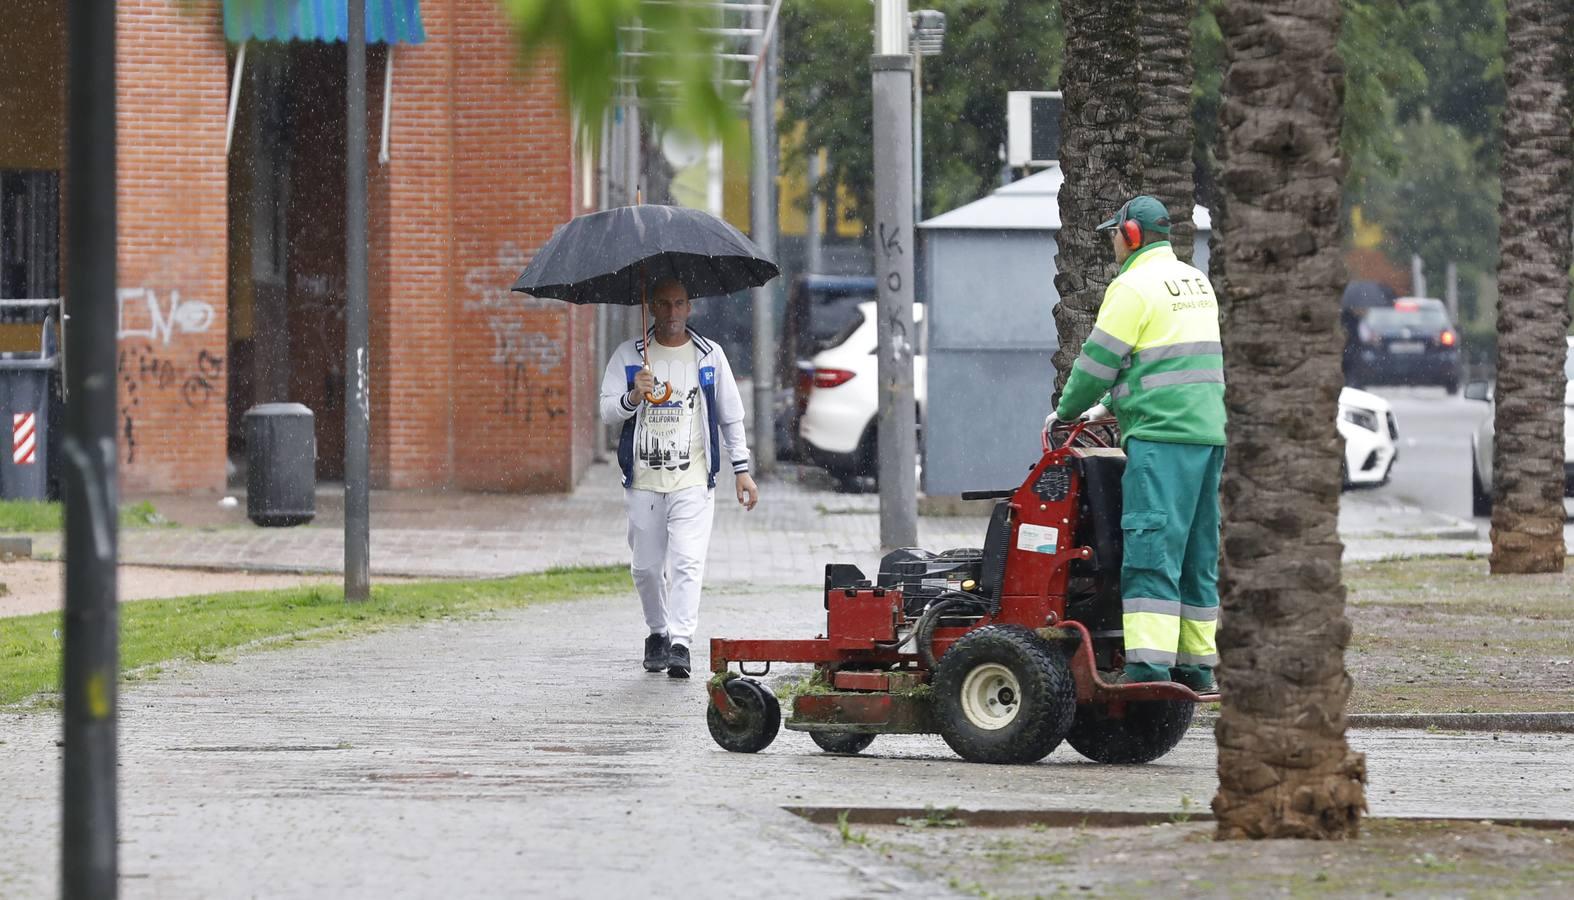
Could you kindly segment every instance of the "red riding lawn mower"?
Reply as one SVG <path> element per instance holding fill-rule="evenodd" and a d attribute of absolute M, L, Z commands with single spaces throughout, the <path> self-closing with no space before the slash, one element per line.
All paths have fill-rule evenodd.
<path fill-rule="evenodd" d="M 780 705 L 773 692 L 754 678 L 768 674 L 773 662 L 814 664 L 815 670 L 795 694 L 786 728 L 807 732 L 823 751 L 860 753 L 880 734 L 938 733 L 964 760 L 994 763 L 1030 763 L 1043 759 L 1064 740 L 1088 759 L 1104 763 L 1146 763 L 1165 755 L 1183 738 L 1197 703 L 1219 699 L 1174 682 L 1112 683 L 1124 665 L 1121 594 L 1121 478 L 1125 464 L 1112 418 L 1061 426 L 1043 437 L 1044 453 L 1021 486 L 1013 490 L 967 492 L 964 500 L 996 500 L 982 549 L 898 550 L 885 555 L 874 584 L 853 564 L 829 564 L 825 576 L 826 634 L 811 640 L 712 640 L 707 720 L 712 737 L 727 751 L 756 753 L 771 744 L 782 725 Z"/>

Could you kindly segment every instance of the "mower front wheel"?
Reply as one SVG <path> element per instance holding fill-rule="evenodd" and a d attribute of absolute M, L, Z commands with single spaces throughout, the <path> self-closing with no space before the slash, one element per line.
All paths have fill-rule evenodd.
<path fill-rule="evenodd" d="M 778 734 L 781 722 L 780 705 L 774 694 L 758 682 L 748 678 L 734 678 L 726 682 L 725 690 L 736 711 L 733 721 L 728 721 L 711 701 L 707 707 L 707 724 L 711 735 L 718 745 L 731 752 L 744 753 L 755 753 L 768 747 Z"/>
<path fill-rule="evenodd" d="M 946 743 L 963 758 L 974 762 L 1016 764 L 1036 762 L 1051 753 L 1072 728 L 1076 710 L 1074 682 L 1064 653 L 1029 629 L 1013 625 L 991 625 L 965 634 L 941 657 L 932 680 L 937 726 Z"/>
<path fill-rule="evenodd" d="M 867 748 L 875 739 L 876 735 L 870 734 L 810 731 L 810 736 L 814 743 L 827 753 L 842 754 L 857 754 Z"/>
<path fill-rule="evenodd" d="M 1066 740 L 1078 753 L 1095 762 L 1110 764 L 1139 764 L 1151 762 L 1170 752 L 1183 738 L 1191 723 L 1195 709 L 1195 702 L 1162 700 L 1126 703 L 1122 717 L 1112 717 L 1104 704 L 1083 704 L 1078 707 L 1074 724 Z"/>

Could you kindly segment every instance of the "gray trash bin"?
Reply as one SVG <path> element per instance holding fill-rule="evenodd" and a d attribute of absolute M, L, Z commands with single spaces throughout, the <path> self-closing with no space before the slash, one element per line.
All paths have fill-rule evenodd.
<path fill-rule="evenodd" d="M 6 438 L 0 458 L 0 500 L 47 500 L 49 476 L 48 469 L 49 451 L 48 442 L 50 405 L 49 391 L 50 379 L 56 363 L 53 357 L 26 356 L 19 358 L 0 358 L 0 422 L 4 425 Z"/>
<path fill-rule="evenodd" d="M 254 406 L 244 414 L 244 430 L 247 447 L 247 516 L 256 525 L 267 527 L 287 527 L 311 522 L 315 515 L 315 470 L 316 450 L 313 412 L 299 403 L 271 403 Z"/>

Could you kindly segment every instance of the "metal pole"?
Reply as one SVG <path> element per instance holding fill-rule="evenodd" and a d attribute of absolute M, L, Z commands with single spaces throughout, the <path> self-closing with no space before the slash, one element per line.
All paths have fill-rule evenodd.
<path fill-rule="evenodd" d="M 913 161 L 913 200 L 915 225 L 923 220 L 922 198 L 923 180 L 922 155 L 923 132 L 922 113 L 922 55 L 915 46 L 911 53 L 913 61 L 912 92 L 913 111 L 912 115 L 913 139 L 912 155 Z"/>
<path fill-rule="evenodd" d="M 62 459 L 65 506 L 65 612 L 64 616 L 61 892 L 62 898 L 114 898 L 118 889 L 117 815 L 118 537 L 118 453 L 115 435 L 117 395 L 116 358 L 117 302 L 115 5 L 91 0 L 70 0 L 68 13 L 69 59 L 67 254 L 69 268 L 68 327 L 64 329 L 69 360 Z"/>
<path fill-rule="evenodd" d="M 753 288 L 753 376 L 754 440 L 753 455 L 756 471 L 769 472 L 775 465 L 774 402 L 774 385 L 773 290 L 767 286 Z M 771 104 L 772 91 L 768 87 L 772 67 L 765 65 L 762 74 L 762 82 L 754 91 L 750 105 L 752 162 L 751 171 L 751 237 L 767 257 L 775 258 L 775 210 L 772 171 L 770 166 L 773 110 Z M 764 43 L 765 14 L 763 8 L 754 12 L 755 25 L 761 32 L 756 52 L 763 58 L 768 50 Z"/>
<path fill-rule="evenodd" d="M 881 544 L 883 551 L 917 544 L 915 407 L 913 378 L 914 222 L 913 177 L 913 59 L 908 46 L 908 14 L 906 0 L 879 0 L 876 7 L 876 52 L 872 58 L 875 201 L 875 260 L 878 291 L 878 355 L 879 411 L 877 430 Z"/>
<path fill-rule="evenodd" d="M 824 149 L 818 149 L 810 155 L 808 161 L 808 187 L 811 195 L 808 220 L 806 224 L 806 240 L 805 269 L 811 273 L 824 273 L 823 244 L 823 233 L 825 214 L 825 204 L 818 192 L 820 180 L 823 176 L 824 158 Z"/>
<path fill-rule="evenodd" d="M 369 321 L 367 291 L 367 178 L 365 0 L 348 0 L 346 188 L 347 217 L 346 236 L 346 356 L 347 388 L 351 395 L 346 398 L 344 479 L 345 501 L 345 559 L 344 588 L 346 601 L 364 601 L 370 595 L 369 550 Z"/>

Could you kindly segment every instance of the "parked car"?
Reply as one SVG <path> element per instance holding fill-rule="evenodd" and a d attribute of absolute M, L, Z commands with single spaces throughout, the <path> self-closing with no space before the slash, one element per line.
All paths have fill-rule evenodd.
<path fill-rule="evenodd" d="M 875 301 L 877 285 L 873 276 L 848 276 L 805 274 L 795 278 L 789 291 L 778 343 L 775 421 L 778 460 L 791 461 L 802 457 L 799 445 L 799 424 L 808 402 L 813 378 L 812 358 L 844 336 L 851 324 L 859 318 L 859 304 Z"/>
<path fill-rule="evenodd" d="M 1400 297 L 1389 307 L 1375 306 L 1353 315 L 1354 333 L 1346 338 L 1349 342 L 1345 356 L 1345 375 L 1347 383 L 1357 388 L 1375 384 L 1436 385 L 1444 387 L 1449 394 L 1458 394 L 1461 381 L 1461 357 L 1459 336 L 1442 301 L 1430 298 Z"/>
<path fill-rule="evenodd" d="M 1488 404 L 1488 411 L 1472 434 L 1471 442 L 1472 513 L 1477 516 L 1491 515 L 1493 485 L 1495 410 L 1493 385 L 1483 381 L 1470 383 L 1465 390 L 1465 398 Z M 1565 477 L 1564 492 L 1565 497 L 1574 496 L 1574 337 L 1568 337 L 1568 352 L 1564 365 L 1564 444 L 1563 448 Z"/>
<path fill-rule="evenodd" d="M 1376 395 L 1345 386 L 1340 393 L 1337 429 L 1344 443 L 1343 474 L 1343 488 L 1378 487 L 1387 484 L 1398 457 L 1398 425 L 1389 402 Z"/>
<path fill-rule="evenodd" d="M 877 473 L 876 414 L 878 409 L 876 303 L 867 301 L 857 304 L 852 321 L 812 361 L 811 386 L 798 431 L 808 460 L 822 467 L 851 486 Z M 926 409 L 927 377 L 922 304 L 915 304 L 914 388 L 920 432 Z"/>

